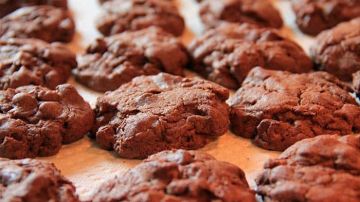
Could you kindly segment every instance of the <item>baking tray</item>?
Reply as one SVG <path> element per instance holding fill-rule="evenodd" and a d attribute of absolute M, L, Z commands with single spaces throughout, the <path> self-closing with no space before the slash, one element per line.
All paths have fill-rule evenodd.
<path fill-rule="evenodd" d="M 116 175 L 120 175 L 130 168 L 142 162 L 138 160 L 130 160 L 119 158 L 115 152 L 109 152 L 98 147 L 95 142 L 87 137 L 69 145 L 64 145 L 57 155 L 40 159 L 52 162 L 61 170 L 62 174 L 72 181 L 76 187 L 81 200 L 87 200 L 100 184 L 110 178 Z M 270 158 L 276 158 L 280 153 L 264 150 L 253 145 L 250 140 L 236 136 L 229 131 L 215 141 L 199 150 L 209 153 L 219 160 L 230 162 L 238 166 L 243 169 L 249 182 L 251 187 L 255 186 L 254 179 L 262 168 L 264 162 Z M 101 10 L 97 0 L 69 0 L 69 6 L 76 22 L 77 29 L 77 33 L 72 43 L 68 44 L 69 48 L 73 51 L 81 54 L 89 43 L 100 36 L 95 27 L 95 20 Z M 286 25 L 281 31 L 287 36 L 295 40 L 308 52 L 310 46 L 313 42 L 313 38 L 303 35 L 299 31 L 294 23 L 295 17 L 292 11 L 288 0 L 273 0 L 274 5 L 280 10 L 284 21 Z M 177 0 L 177 4 L 186 21 L 188 27 L 181 39 L 187 45 L 193 38 L 202 33 L 203 29 L 198 14 L 198 7 L 195 0 Z M 72 77 L 68 83 L 75 85 L 80 94 L 94 107 L 96 99 L 101 94 L 90 90 L 83 86 L 75 82 Z M 193 73 L 187 72 L 187 76 L 197 76 Z"/>

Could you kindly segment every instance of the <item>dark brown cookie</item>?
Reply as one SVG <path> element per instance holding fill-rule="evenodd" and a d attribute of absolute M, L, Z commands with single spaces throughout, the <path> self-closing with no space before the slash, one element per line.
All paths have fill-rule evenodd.
<path fill-rule="evenodd" d="M 258 187 L 257 191 L 265 200 L 265 202 L 276 201 L 318 202 L 323 201 L 352 202 L 358 202 L 360 195 L 360 135 L 350 135 L 342 137 L 330 135 L 324 135 L 300 141 L 289 148 L 276 159 L 271 160 L 266 163 L 264 167 L 265 169 L 256 180 Z"/>
<path fill-rule="evenodd" d="M 174 76 L 164 73 L 153 76 L 143 76 L 137 77 L 130 82 L 123 85 L 115 91 L 111 92 L 107 92 L 104 96 L 98 98 L 95 111 L 96 115 L 96 123 L 92 133 L 98 143 L 102 148 L 111 150 L 114 149 L 121 157 L 130 158 L 144 158 L 157 152 L 169 149 L 196 149 L 201 147 L 223 134 L 227 131 L 229 123 L 229 110 L 228 106 L 225 102 L 229 95 L 228 90 L 220 86 L 210 82 L 202 80 Z"/>
<path fill-rule="evenodd" d="M 359 98 L 360 96 L 360 71 L 357 71 L 357 72 L 353 74 L 352 86 L 354 91 L 357 95 Z"/>
<path fill-rule="evenodd" d="M 80 83 L 84 84 L 92 89 L 99 91 L 103 91 L 114 90 L 123 84 L 131 81 L 134 77 L 142 75 L 152 75 L 161 72 L 165 72 L 177 75 L 183 75 L 183 70 L 189 62 L 189 56 L 185 47 L 174 36 L 163 31 L 160 28 L 153 27 L 131 32 L 124 32 L 120 34 L 105 38 L 99 38 L 87 48 L 86 53 L 78 59 L 79 65 L 73 72 L 76 78 Z"/>
<path fill-rule="evenodd" d="M 236 166 L 226 162 L 218 161 L 210 155 L 202 152 L 179 150 L 161 152 L 150 157 L 136 167 L 131 169 L 123 175 L 110 180 L 105 183 L 95 192 L 93 202 L 126 201 L 145 201 L 150 202 L 167 201 L 178 202 L 182 201 L 195 202 L 224 201 L 222 202 L 256 202 L 255 195 L 250 189 L 246 180 L 244 172 Z"/>
<path fill-rule="evenodd" d="M 10 39 L 6 40 L 0 40 L 0 89 L 14 88 L 26 85 L 41 85 L 53 89 L 58 85 L 66 82 L 71 74 L 71 69 L 77 67 L 76 56 L 64 46 L 58 43 L 49 44 L 40 40 L 32 39 Z"/>
<path fill-rule="evenodd" d="M 269 69 L 284 70 L 297 73 L 307 72 L 312 69 L 312 63 L 310 59 L 305 53 L 301 47 L 291 40 L 284 37 L 275 29 L 265 28 L 261 28 L 248 24 L 241 24 L 243 25 L 225 23 L 215 29 L 207 31 L 203 36 L 195 40 L 190 44 L 189 49 L 194 61 L 193 69 L 206 78 L 210 80 L 232 89 L 237 89 L 251 69 L 257 66 L 261 66 Z"/>
<path fill-rule="evenodd" d="M 21 7 L 39 5 L 49 5 L 65 9 L 67 9 L 67 0 L 4 0 L 0 1 L 0 17 L 2 17 Z"/>
<path fill-rule="evenodd" d="M 335 134 L 346 135 L 351 133 L 360 131 L 360 108 L 353 97 L 348 92 L 349 88 L 331 75 L 325 72 L 319 72 L 303 74 L 293 74 L 288 72 L 267 70 L 257 67 L 251 71 L 242 86 L 230 100 L 231 112 L 230 118 L 233 132 L 238 135 L 253 139 L 255 144 L 265 149 L 281 151 L 302 139 L 324 134 Z"/>
<path fill-rule="evenodd" d="M 292 0 L 292 7 L 296 15 L 296 22 L 301 31 L 307 34 L 313 35 L 317 35 L 322 31 L 331 28 L 335 26 L 339 23 L 345 21 L 351 20 L 353 18 L 360 17 L 360 0 Z"/>
<path fill-rule="evenodd" d="M 156 26 L 176 36 L 180 36 L 183 32 L 185 28 L 185 24 L 175 5 L 171 1 L 163 0 L 112 0 L 103 4 L 104 13 L 97 19 L 97 29 L 103 34 L 107 36 L 112 35 L 126 31 L 130 31 L 137 30 L 152 26 Z"/>
<path fill-rule="evenodd" d="M 93 126 L 94 114 L 88 103 L 83 100 L 74 87 L 68 84 L 57 86 L 56 90 L 50 90 L 44 87 L 36 86 L 27 86 L 0 91 L 0 141 L 0 156 L 8 158 L 20 158 L 40 156 L 48 156 L 56 154 L 59 150 L 62 144 L 67 144 L 76 141 L 84 136 Z"/>
<path fill-rule="evenodd" d="M 49 6 L 33 6 L 29 7 L 23 7 L 0 19 L 0 38 L 37 38 L 49 42 L 53 42 L 57 41 L 62 42 L 70 42 L 75 34 L 75 24 L 72 18 L 67 11 L 60 8 Z"/>
<path fill-rule="evenodd" d="M 333 28 L 329 30 L 324 31 L 318 35 L 316 39 L 316 43 L 312 46 L 311 51 L 312 56 L 319 69 L 323 70 L 335 75 L 339 78 L 346 81 L 351 81 L 352 77 L 352 74 L 359 70 L 360 70 L 360 18 L 356 18 L 351 21 L 342 23 Z"/>
<path fill-rule="evenodd" d="M 266 0 L 205 0 L 201 2 L 199 11 L 201 19 L 207 28 L 211 28 L 216 27 L 222 22 L 243 23 L 249 23 L 267 27 L 279 28 L 282 27 L 283 23 L 281 16 L 278 10 L 272 5 L 270 1 Z"/>
<path fill-rule="evenodd" d="M 52 164 L 37 160 L 28 159 L 16 160 L 0 159 L 0 200 L 6 202 L 47 202 L 51 201 L 56 202 L 79 202 L 78 196 L 76 195 L 74 186 L 71 182 L 61 175 L 60 171 Z"/>

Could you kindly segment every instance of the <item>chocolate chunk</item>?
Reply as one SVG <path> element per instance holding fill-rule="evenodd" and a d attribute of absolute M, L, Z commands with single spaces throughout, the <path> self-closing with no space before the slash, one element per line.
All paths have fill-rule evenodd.
<path fill-rule="evenodd" d="M 360 131 L 360 108 L 353 97 L 348 92 L 350 89 L 333 76 L 325 72 L 321 72 L 298 74 L 294 74 L 287 72 L 266 70 L 259 67 L 251 71 L 242 86 L 230 100 L 231 112 L 230 118 L 233 132 L 241 136 L 253 139 L 254 143 L 259 146 L 266 149 L 279 151 L 283 150 L 300 140 L 324 134 L 333 134 L 346 135 L 353 132 L 355 133 Z"/>
<path fill-rule="evenodd" d="M 236 166 L 226 162 L 218 161 L 208 154 L 194 151 L 176 150 L 171 151 L 165 151 L 151 156 L 142 163 L 131 169 L 123 175 L 105 182 L 95 193 L 92 201 L 96 202 L 113 201 L 145 201 L 149 202 L 166 201 L 172 201 L 176 202 L 185 201 L 196 201 L 201 202 L 216 201 L 233 202 L 231 201 L 252 202 L 256 201 L 254 193 L 250 190 L 243 171 Z"/>
<path fill-rule="evenodd" d="M 75 192 L 75 188 L 73 184 L 61 175 L 60 171 L 52 164 L 37 160 L 28 159 L 16 160 L 11 160 L 0 158 L 0 201 L 38 202 L 47 202 L 51 201 L 58 202 L 80 202 Z"/>
<path fill-rule="evenodd" d="M 279 158 L 268 161 L 264 166 L 264 170 L 258 177 L 256 181 L 258 186 L 257 191 L 266 201 L 297 201 L 301 202 L 330 201 L 346 202 L 353 201 L 359 201 L 360 191 L 360 135 L 350 135 L 341 137 L 332 135 L 324 135 L 303 140 L 295 144 L 282 153 Z"/>
<path fill-rule="evenodd" d="M 163 73 L 153 76 L 143 76 L 137 77 L 128 83 L 123 85 L 115 91 L 111 92 L 107 92 L 104 96 L 98 98 L 95 111 L 96 115 L 96 124 L 92 131 L 97 143 L 103 148 L 110 150 L 114 149 L 121 157 L 130 158 L 144 158 L 157 152 L 169 149 L 196 149 L 202 147 L 209 142 L 224 134 L 228 130 L 229 120 L 229 110 L 228 106 L 225 102 L 229 95 L 228 90 L 213 83 L 207 81 L 175 76 Z"/>
<path fill-rule="evenodd" d="M 220 23 L 225 21 L 235 23 L 247 23 L 254 24 L 266 27 L 278 28 L 282 27 L 283 23 L 281 16 L 278 10 L 272 5 L 270 1 L 266 0 L 205 0 L 201 2 L 200 7 L 199 13 L 202 21 L 207 28 L 217 27 Z"/>
<path fill-rule="evenodd" d="M 313 35 L 317 35 L 322 31 L 331 28 L 335 26 L 339 23 L 345 21 L 351 20 L 353 18 L 360 17 L 360 1 L 356 0 L 292 0 L 292 7 L 296 15 L 296 22 L 301 31 L 307 34 Z"/>
<path fill-rule="evenodd" d="M 53 42 L 57 41 L 62 42 L 70 42 L 75 34 L 75 24 L 72 18 L 67 11 L 62 9 L 50 6 L 32 6 L 30 7 L 23 7 L 0 19 L 0 38 L 35 38 L 43 40 L 49 42 Z"/>
<path fill-rule="evenodd" d="M 268 28 L 262 28 L 248 24 L 241 25 L 225 23 L 215 29 L 208 31 L 201 37 L 193 41 L 190 45 L 189 50 L 194 59 L 194 70 L 206 78 L 210 80 L 232 89 L 237 89 L 241 84 L 250 70 L 258 65 L 268 69 L 283 70 L 298 73 L 307 72 L 312 69 L 312 63 L 310 59 L 305 53 L 301 47 L 293 41 L 282 36 L 277 30 Z"/>
<path fill-rule="evenodd" d="M 103 34 L 107 36 L 112 35 L 126 31 L 137 30 L 152 26 L 156 26 L 176 36 L 180 36 L 183 32 L 185 28 L 185 24 L 184 21 L 173 2 L 165 0 L 112 0 L 103 4 L 104 13 L 97 19 L 97 29 Z"/>
<path fill-rule="evenodd" d="M 93 125 L 94 119 L 94 114 L 88 103 L 83 100 L 74 87 L 68 84 L 57 86 L 56 90 L 50 90 L 44 87 L 36 86 L 27 86 L 0 91 L 0 141 L 0 156 L 13 159 L 18 158 L 55 155 L 58 152 L 62 144 L 66 144 L 74 142 L 80 139 L 90 130 Z"/>
<path fill-rule="evenodd" d="M 339 78 L 346 81 L 351 81 L 353 73 L 360 70 L 360 18 L 356 18 L 351 21 L 342 23 L 331 29 L 323 32 L 316 37 L 316 43 L 312 46 L 311 51 L 312 56 L 319 69 L 323 70 L 335 75 Z"/>
<path fill-rule="evenodd" d="M 79 58 L 79 66 L 73 72 L 77 80 L 94 90 L 101 91 L 115 90 L 121 85 L 130 81 L 136 76 L 145 75 L 152 75 L 161 72 L 165 72 L 177 75 L 183 75 L 183 69 L 189 62 L 189 56 L 185 47 L 176 38 L 156 27 L 152 27 L 141 30 L 130 32 L 126 32 L 106 38 L 99 38 L 88 47 L 86 53 Z"/>
<path fill-rule="evenodd" d="M 71 69 L 77 67 L 76 56 L 64 46 L 58 43 L 49 44 L 40 40 L 32 39 L 10 39 L 6 40 L 0 40 L 0 89 L 14 88 L 26 85 L 41 85 L 53 89 L 58 85 L 66 82 L 71 74 Z"/>

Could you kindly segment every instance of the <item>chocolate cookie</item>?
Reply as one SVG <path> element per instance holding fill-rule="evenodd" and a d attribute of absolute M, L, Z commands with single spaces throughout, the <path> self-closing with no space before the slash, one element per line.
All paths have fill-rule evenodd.
<path fill-rule="evenodd" d="M 360 135 L 350 135 L 342 137 L 326 135 L 304 140 L 295 144 L 282 153 L 279 158 L 268 161 L 265 165 L 264 170 L 256 180 L 258 187 L 257 191 L 265 200 L 265 202 L 276 201 L 284 201 L 313 202 L 326 201 L 349 202 L 355 202 L 359 201 L 360 193 Z"/>
<path fill-rule="evenodd" d="M 241 24 L 243 25 L 225 23 L 215 29 L 207 31 L 203 36 L 193 41 L 189 46 L 189 50 L 194 60 L 193 69 L 206 78 L 210 80 L 232 89 L 237 89 L 251 69 L 257 66 L 261 66 L 269 69 L 282 70 L 298 73 L 307 72 L 312 70 L 312 63 L 310 59 L 305 53 L 301 47 L 291 40 L 282 36 L 277 30 L 268 28 L 262 28 L 248 24 Z"/>
<path fill-rule="evenodd" d="M 33 39 L 10 39 L 6 40 L 0 40 L 0 89 L 14 88 L 26 85 L 41 85 L 53 89 L 58 85 L 66 82 L 71 74 L 71 69 L 77 67 L 76 56 L 64 46 L 58 43 L 49 44 L 39 40 Z"/>
<path fill-rule="evenodd" d="M 282 27 L 283 23 L 281 16 L 278 10 L 272 5 L 270 1 L 266 0 L 205 0 L 201 2 L 200 7 L 199 13 L 202 21 L 207 28 L 211 28 L 216 27 L 222 22 L 243 23 L 249 23 L 267 27 L 279 28 Z"/>
<path fill-rule="evenodd" d="M 360 132 L 360 108 L 353 97 L 348 92 L 349 88 L 331 75 L 325 72 L 321 72 L 298 74 L 293 74 L 288 72 L 267 70 L 257 67 L 251 71 L 242 86 L 230 100 L 231 112 L 230 116 L 233 132 L 238 135 L 253 139 L 255 144 L 265 149 L 281 151 L 302 139 L 324 134 L 335 134 L 346 135 L 351 133 Z"/>
<path fill-rule="evenodd" d="M 99 38 L 87 48 L 86 53 L 79 58 L 79 66 L 73 72 L 76 78 L 80 83 L 84 84 L 92 89 L 99 91 L 103 91 L 114 90 L 123 84 L 131 81 L 134 77 L 142 75 L 152 75 L 161 72 L 165 72 L 177 75 L 183 75 L 183 69 L 189 62 L 189 56 L 186 49 L 175 37 L 159 28 L 153 27 L 131 32 L 126 32 L 106 38 Z"/>
<path fill-rule="evenodd" d="M 311 51 L 312 56 L 319 69 L 323 70 L 335 75 L 339 78 L 346 81 L 351 81 L 352 77 L 352 74 L 359 70 L 360 70 L 360 18 L 356 18 L 351 21 L 342 23 L 333 28 L 329 30 L 324 31 L 316 37 L 316 43 L 312 46 Z"/>
<path fill-rule="evenodd" d="M 96 115 L 96 122 L 92 132 L 97 142 L 102 148 L 110 150 L 114 149 L 121 157 L 130 158 L 144 158 L 157 152 L 169 149 L 196 149 L 201 147 L 223 134 L 227 131 L 229 123 L 229 110 L 228 106 L 225 102 L 229 95 L 228 90 L 211 82 L 196 79 L 184 78 L 163 73 L 153 76 L 143 76 L 137 77 L 130 82 L 123 85 L 115 91 L 111 92 L 107 92 L 104 96 L 98 98 L 95 111 Z"/>
<path fill-rule="evenodd" d="M 178 202 L 183 201 L 188 201 L 207 202 L 212 201 L 235 202 L 256 202 L 255 195 L 250 189 L 246 180 L 244 172 L 236 166 L 226 162 L 218 161 L 211 156 L 205 153 L 192 151 L 177 150 L 165 151 L 151 156 L 142 163 L 131 169 L 123 175 L 110 180 L 103 184 L 94 194 L 93 202 L 118 201 L 145 201 L 149 202 L 168 201 Z"/>
<path fill-rule="evenodd" d="M 0 38 L 37 38 L 49 42 L 59 41 L 62 42 L 70 42 L 75 34 L 75 24 L 72 18 L 67 11 L 62 9 L 50 6 L 32 6 L 30 7 L 25 7 L 21 8 L 6 16 L 0 19 Z"/>
<path fill-rule="evenodd" d="M 0 91 L 0 141 L 0 156 L 8 158 L 19 158 L 54 155 L 58 152 L 62 144 L 67 144 L 76 141 L 84 136 L 93 126 L 94 114 L 89 105 L 78 93 L 74 87 L 68 84 L 57 86 L 56 90 L 50 90 L 44 87 L 36 86 L 27 86 Z"/>
<path fill-rule="evenodd" d="M 112 0 L 103 4 L 104 13 L 97 19 L 97 27 L 100 32 L 106 36 L 115 34 L 130 30 L 137 30 L 152 26 L 156 26 L 176 36 L 180 36 L 183 32 L 185 28 L 185 24 L 184 21 L 173 2 L 165 0 Z"/>
<path fill-rule="evenodd" d="M 0 159 L 0 201 L 15 202 L 47 202 L 51 201 L 56 202 L 80 202 L 75 192 L 75 188 L 73 184 L 61 175 L 60 171 L 52 164 L 37 160 L 28 159 L 16 160 Z"/>
<path fill-rule="evenodd" d="M 65 9 L 67 9 L 67 0 L 4 0 L 0 1 L 0 17 L 2 17 L 21 7 L 37 5 L 49 5 Z"/>
<path fill-rule="evenodd" d="M 317 35 L 322 31 L 331 28 L 335 26 L 340 22 L 347 21 L 360 16 L 360 1 L 356 0 L 292 0 L 292 7 L 296 15 L 296 22 L 301 31 L 307 34 L 313 35 Z"/>

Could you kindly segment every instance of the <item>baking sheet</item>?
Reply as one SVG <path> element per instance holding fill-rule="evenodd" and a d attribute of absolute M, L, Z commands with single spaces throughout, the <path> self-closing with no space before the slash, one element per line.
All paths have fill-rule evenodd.
<path fill-rule="evenodd" d="M 81 140 L 72 144 L 63 146 L 57 155 L 40 159 L 52 162 L 60 169 L 62 173 L 75 184 L 78 194 L 82 200 L 87 200 L 95 189 L 103 182 L 116 175 L 120 175 L 127 170 L 142 161 L 136 160 L 120 159 L 115 153 L 100 149 L 95 142 L 86 137 Z M 211 154 L 219 160 L 230 162 L 238 166 L 244 170 L 251 186 L 254 187 L 254 179 L 267 159 L 277 157 L 279 153 L 264 150 L 255 146 L 249 140 L 233 135 L 230 131 L 216 141 L 209 144 L 201 150 Z M 100 35 L 97 31 L 94 24 L 96 17 L 100 12 L 100 8 L 98 4 L 97 0 L 69 0 L 70 8 L 76 21 L 77 29 L 77 33 L 73 42 L 68 45 L 75 53 L 82 53 L 87 45 Z M 202 34 L 202 28 L 200 20 L 197 14 L 198 7 L 194 0 L 178 0 L 177 3 L 182 14 L 186 21 L 188 28 L 181 39 L 185 44 L 189 43 L 194 36 Z M 290 7 L 288 0 L 273 0 L 274 5 L 278 7 L 281 12 L 286 25 L 282 31 L 285 35 L 293 38 L 302 45 L 304 49 L 308 52 L 309 46 L 313 43 L 313 39 L 300 33 L 294 24 L 294 16 Z M 96 97 L 102 94 L 90 90 L 85 87 L 78 84 L 71 78 L 70 83 L 74 84 L 82 96 L 93 106 L 96 101 Z"/>

